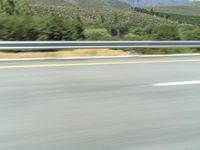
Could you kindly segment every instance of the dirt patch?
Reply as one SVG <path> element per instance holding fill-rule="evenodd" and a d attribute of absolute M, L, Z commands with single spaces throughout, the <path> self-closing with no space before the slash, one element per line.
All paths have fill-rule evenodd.
<path fill-rule="evenodd" d="M 61 50 L 53 52 L 0 52 L 0 58 L 34 58 L 57 57 L 80 57 L 97 56 L 121 56 L 132 55 L 130 54 L 132 53 L 121 50 L 102 49 L 101 49 L 78 49 L 74 50 L 68 50 L 70 51 Z"/>

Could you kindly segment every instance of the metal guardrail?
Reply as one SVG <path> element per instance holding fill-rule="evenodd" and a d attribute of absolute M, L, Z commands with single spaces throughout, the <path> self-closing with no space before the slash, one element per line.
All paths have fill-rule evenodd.
<path fill-rule="evenodd" d="M 0 41 L 0 50 L 35 50 L 60 49 L 79 49 L 104 48 L 200 48 L 200 41 Z"/>

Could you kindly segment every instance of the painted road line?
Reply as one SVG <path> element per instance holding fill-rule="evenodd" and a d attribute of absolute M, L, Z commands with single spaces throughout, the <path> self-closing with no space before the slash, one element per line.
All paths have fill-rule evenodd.
<path fill-rule="evenodd" d="M 34 61 L 34 60 L 38 61 L 42 60 L 40 61 L 45 60 L 79 60 L 92 59 L 90 60 L 97 59 L 108 59 L 123 58 L 133 58 L 137 56 L 134 55 L 126 55 L 122 56 L 93 56 L 89 57 L 91 56 L 87 57 L 53 57 L 37 58 L 4 58 L 0 59 L 0 62 L 13 61 Z M 194 55 L 197 56 L 199 55 Z"/>
<path fill-rule="evenodd" d="M 120 62 L 107 62 L 91 63 L 83 63 L 67 64 L 41 64 L 25 65 L 14 65 L 0 66 L 0 69 L 6 69 L 23 68 L 37 68 L 54 67 L 65 67 L 82 66 L 88 66 L 105 65 L 117 65 L 134 64 L 142 64 L 159 63 L 171 63 L 192 62 L 200 62 L 200 59 L 194 59 L 190 60 L 167 60 L 151 61 L 136 61 Z"/>
<path fill-rule="evenodd" d="M 9 61 L 32 61 L 36 60 L 34 61 L 51 60 L 74 60 L 78 59 L 76 60 L 92 59 L 107 59 L 124 58 L 151 58 L 168 57 L 187 57 L 196 56 L 200 56 L 200 54 L 198 53 L 196 54 L 168 54 L 152 55 L 132 55 L 116 56 L 94 56 L 78 57 L 52 57 L 30 58 L 2 58 L 1 57 L 0 62 Z"/>
<path fill-rule="evenodd" d="M 172 86 L 178 86 L 189 85 L 200 84 L 200 80 L 196 80 L 198 81 L 187 81 L 177 82 L 173 82 L 161 83 L 153 84 L 153 86 L 161 87 Z"/>

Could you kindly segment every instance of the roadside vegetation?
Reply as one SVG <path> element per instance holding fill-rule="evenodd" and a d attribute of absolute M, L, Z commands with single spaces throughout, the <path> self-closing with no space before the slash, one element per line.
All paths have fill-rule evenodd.
<path fill-rule="evenodd" d="M 0 59 L 18 58 L 59 58 L 64 57 L 68 58 L 73 57 L 82 57 L 99 56 L 125 56 L 132 55 L 133 53 L 129 51 L 118 50 L 104 49 L 77 49 L 75 50 L 64 50 L 54 51 L 38 52 L 40 51 L 34 52 L 0 52 Z"/>
<path fill-rule="evenodd" d="M 183 16 L 175 14 L 166 14 L 162 12 L 156 12 L 152 9 L 150 10 L 138 8 L 130 8 L 127 10 L 119 10 L 113 9 L 106 10 L 103 8 L 91 8 L 85 9 L 81 7 L 67 6 L 56 6 L 30 5 L 27 1 L 17 0 L 0 0 L 0 40 L 9 40 L 13 41 L 20 40 L 88 40 L 200 40 L 200 20 L 199 16 Z M 159 53 L 181 53 L 184 51 L 176 50 L 166 50 L 162 49 L 156 51 Z M 196 52 L 196 49 L 188 49 L 184 52 Z M 139 49 L 141 50 L 135 50 L 143 53 L 148 53 L 147 51 Z"/>

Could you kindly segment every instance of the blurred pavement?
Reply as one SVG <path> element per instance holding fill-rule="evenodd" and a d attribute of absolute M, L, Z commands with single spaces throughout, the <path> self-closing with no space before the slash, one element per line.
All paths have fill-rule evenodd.
<path fill-rule="evenodd" d="M 200 56 L 193 56 L 189 57 L 139 58 L 80 60 L 60 60 L 28 61 L 0 62 L 0 150 L 200 150 L 200 84 L 175 86 L 157 87 L 152 85 L 159 83 L 173 82 L 192 81 L 200 80 Z M 59 66 L 54 64 L 78 64 L 69 66 Z M 29 67 L 15 67 L 29 65 Z M 47 66 L 52 63 L 56 66 Z M 124 62 L 134 62 L 132 63 L 122 63 Z M 80 64 L 89 64 L 87 65 L 78 65 Z"/>

